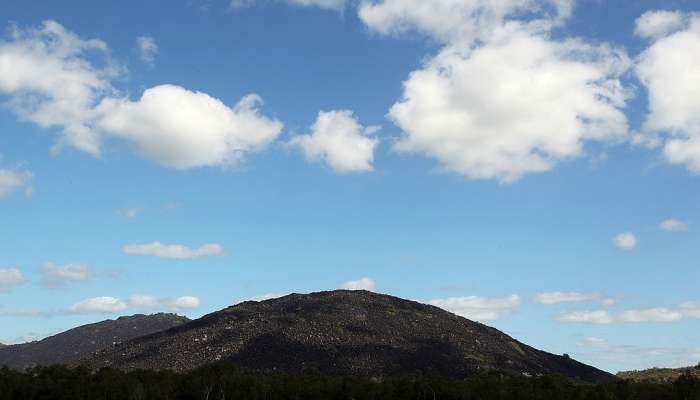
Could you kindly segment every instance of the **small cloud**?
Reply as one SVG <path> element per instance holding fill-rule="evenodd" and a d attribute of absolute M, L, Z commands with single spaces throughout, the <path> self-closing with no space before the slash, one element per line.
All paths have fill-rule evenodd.
<path fill-rule="evenodd" d="M 140 56 L 142 61 L 151 67 L 154 64 L 155 58 L 158 52 L 158 47 L 153 37 L 149 36 L 141 36 L 137 38 L 137 45 L 140 52 Z"/>
<path fill-rule="evenodd" d="M 433 299 L 427 303 L 441 308 L 466 318 L 479 321 L 485 321 L 496 320 L 508 315 L 518 307 L 522 302 L 521 298 L 514 294 L 506 297 L 492 297 L 494 298 L 473 296 L 465 297 L 454 297 L 442 299 Z"/>
<path fill-rule="evenodd" d="M 98 297 L 87 299 L 73 305 L 70 309 L 71 312 L 81 314 L 87 314 L 94 313 L 107 314 L 120 312 L 126 310 L 128 307 L 127 303 L 120 299 L 112 297 L 102 296 L 104 297 Z"/>
<path fill-rule="evenodd" d="M 579 311 L 567 312 L 560 314 L 556 317 L 556 321 L 565 322 L 589 323 L 592 324 L 610 324 L 616 319 L 606 310 L 598 310 L 596 311 Z"/>
<path fill-rule="evenodd" d="M 637 246 L 638 242 L 637 236 L 630 232 L 626 232 L 618 235 L 613 238 L 613 242 L 616 247 L 622 250 L 632 250 Z"/>
<path fill-rule="evenodd" d="M 585 311 L 576 311 L 566 312 L 558 315 L 555 319 L 561 322 L 572 322 L 598 324 L 625 323 L 647 323 L 651 322 L 662 323 L 676 322 L 684 320 L 691 320 L 700 319 L 700 302 L 687 302 L 673 308 L 663 307 L 658 307 L 642 309 L 633 309 L 624 311 L 618 314 L 612 314 L 607 310 Z"/>
<path fill-rule="evenodd" d="M 563 292 L 547 292 L 545 293 L 539 293 L 534 296 L 534 301 L 539 304 L 550 305 L 569 302 L 586 302 L 596 300 L 600 298 L 600 294 L 596 293 Z"/>
<path fill-rule="evenodd" d="M 613 306 L 619 303 L 620 300 L 615 298 L 605 298 L 601 300 L 601 305 L 607 307 Z"/>
<path fill-rule="evenodd" d="M 577 345 L 582 347 L 597 348 L 603 348 L 608 347 L 608 343 L 605 339 L 594 337 L 586 337 L 581 340 L 582 341 L 577 342 Z"/>
<path fill-rule="evenodd" d="M 138 208 L 134 207 L 136 208 L 129 208 L 117 210 L 117 213 L 123 217 L 131 219 L 136 217 L 141 214 L 145 211 L 143 208 Z"/>
<path fill-rule="evenodd" d="M 33 190 L 31 183 L 33 176 L 33 174 L 27 171 L 19 171 L 7 169 L 0 169 L 0 199 L 14 192 L 22 190 L 28 196 L 32 194 Z"/>
<path fill-rule="evenodd" d="M 134 295 L 125 300 L 113 297 L 98 297 L 87 299 L 75 304 L 70 308 L 70 312 L 82 314 L 110 314 L 122 312 L 135 308 L 154 308 L 163 307 L 175 310 L 193 309 L 200 306 L 200 302 L 199 298 L 191 296 L 185 296 L 174 298 L 164 298 L 148 295 Z"/>
<path fill-rule="evenodd" d="M 26 280 L 23 274 L 19 269 L 15 268 L 0 268 L 0 292 L 8 290 L 14 287 L 22 284 L 26 282 Z"/>
<path fill-rule="evenodd" d="M 365 277 L 355 281 L 349 281 L 342 283 L 339 287 L 339 289 L 352 290 L 359 290 L 376 291 L 376 284 L 370 277 Z"/>
<path fill-rule="evenodd" d="M 335 110 L 327 112 L 320 112 L 309 134 L 295 136 L 290 140 L 290 145 L 298 147 L 309 161 L 324 161 L 334 171 L 338 173 L 366 172 L 373 171 L 374 150 L 379 141 L 371 137 L 379 128 L 375 126 L 363 127 L 349 110 Z"/>
<path fill-rule="evenodd" d="M 51 314 L 44 311 L 33 309 L 4 309 L 0 308 L 0 316 L 17 317 L 46 317 Z"/>
<path fill-rule="evenodd" d="M 91 275 L 91 271 L 88 265 L 75 263 L 62 266 L 49 262 L 43 265 L 41 269 L 44 284 L 50 287 L 58 287 L 71 282 L 82 282 L 88 280 Z"/>
<path fill-rule="evenodd" d="M 659 224 L 659 228 L 666 231 L 675 232 L 683 232 L 688 231 L 689 228 L 687 223 L 683 221 L 675 219 L 666 219 Z"/>
<path fill-rule="evenodd" d="M 136 255 L 147 255 L 165 258 L 184 259 L 189 259 L 201 257 L 220 256 L 224 256 L 224 250 L 222 246 L 218 244 L 207 244 L 195 249 L 190 248 L 182 245 L 166 245 L 159 242 L 155 242 L 147 244 L 132 244 L 124 246 L 123 250 L 125 254 Z"/>

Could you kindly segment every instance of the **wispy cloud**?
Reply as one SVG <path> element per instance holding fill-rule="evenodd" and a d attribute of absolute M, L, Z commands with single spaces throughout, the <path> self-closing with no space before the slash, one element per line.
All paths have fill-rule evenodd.
<path fill-rule="evenodd" d="M 664 307 L 657 307 L 642 309 L 632 309 L 623 311 L 619 313 L 613 313 L 608 310 L 578 311 L 570 311 L 559 314 L 555 317 L 556 321 L 598 324 L 625 323 L 633 323 L 656 322 L 661 323 L 676 322 L 684 320 L 700 319 L 700 302 L 688 302 L 672 308 Z"/>
<path fill-rule="evenodd" d="M 442 299 L 432 299 L 428 303 L 469 319 L 483 321 L 497 320 L 512 313 L 522 302 L 521 298 L 516 294 L 504 297 L 480 297 L 476 296 L 460 297 L 453 297 Z"/>
<path fill-rule="evenodd" d="M 147 255 L 165 258 L 182 259 L 189 259 L 202 257 L 221 256 L 225 254 L 222 246 L 218 244 L 207 244 L 195 249 L 180 245 L 168 245 L 156 242 L 145 244 L 132 244 L 124 246 L 123 250 L 125 254 L 136 255 Z"/>

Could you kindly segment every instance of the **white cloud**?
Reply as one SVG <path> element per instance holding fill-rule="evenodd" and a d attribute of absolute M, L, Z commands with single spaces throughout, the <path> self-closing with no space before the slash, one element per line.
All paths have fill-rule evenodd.
<path fill-rule="evenodd" d="M 529 24 L 530 28 L 536 30 L 545 30 L 562 22 L 570 15 L 573 5 L 571 0 L 504 0 L 494 1 L 472 0 L 361 0 L 358 12 L 361 19 L 370 29 L 385 35 L 395 35 L 413 31 L 420 32 L 443 42 L 468 44 L 477 40 L 488 41 L 496 32 L 505 28 L 508 21 L 521 14 L 537 15 Z"/>
<path fill-rule="evenodd" d="M 469 319 L 481 321 L 487 321 L 499 319 L 509 314 L 523 302 L 518 295 L 511 295 L 506 297 L 497 297 L 493 298 L 472 296 L 466 297 L 455 297 L 443 299 L 433 299 L 428 303 Z"/>
<path fill-rule="evenodd" d="M 613 298 L 605 298 L 601 300 L 601 305 L 607 307 L 613 306 L 619 303 L 620 301 L 619 299 Z"/>
<path fill-rule="evenodd" d="M 687 23 L 688 15 L 677 11 L 668 11 L 663 10 L 659 11 L 648 11 L 637 19 L 635 29 L 635 33 L 639 36 L 646 38 L 657 38 L 662 37 L 684 28 Z"/>
<path fill-rule="evenodd" d="M 208 166 L 234 165 L 242 161 L 248 153 L 263 149 L 279 135 L 283 124 L 259 114 L 260 98 L 253 94 L 244 97 L 232 108 L 205 93 L 190 91 L 175 85 L 161 85 L 145 90 L 140 100 L 134 101 L 121 97 L 110 83 L 122 71 L 109 63 L 107 44 L 98 40 L 84 40 L 54 21 L 47 21 L 38 29 L 14 30 L 9 41 L 0 42 L 0 94 L 10 95 L 10 107 L 22 117 L 43 127 L 61 127 L 63 133 L 54 150 L 69 145 L 99 157 L 104 139 L 115 138 L 130 142 L 141 156 L 165 166 L 180 169 Z M 95 58 L 102 58 L 108 66 L 101 68 L 96 66 Z"/>
<path fill-rule="evenodd" d="M 605 339 L 594 337 L 585 337 L 580 341 L 576 344 L 582 347 L 604 348 L 608 347 L 608 343 Z"/>
<path fill-rule="evenodd" d="M 247 95 L 231 109 L 221 101 L 201 92 L 193 92 L 175 85 L 161 85 L 145 91 L 139 101 L 133 102 L 126 99 L 105 99 L 98 107 L 99 118 L 98 125 L 103 130 L 133 143 L 141 156 L 159 163 L 164 166 L 180 169 L 206 166 L 233 165 L 241 162 L 248 153 L 263 149 L 278 136 L 282 128 L 281 122 L 259 115 L 260 98 L 256 95 Z"/>
<path fill-rule="evenodd" d="M 200 305 L 200 299 L 193 296 L 184 296 L 172 299 L 173 298 L 161 298 L 149 295 L 133 295 L 126 302 L 129 307 L 140 308 L 169 307 L 177 310 L 198 308 Z"/>
<path fill-rule="evenodd" d="M 153 37 L 149 36 L 141 36 L 137 38 L 137 45 L 140 52 L 140 56 L 142 61 L 148 65 L 154 65 L 155 57 L 158 52 L 158 47 Z"/>
<path fill-rule="evenodd" d="M 349 281 L 342 283 L 339 287 L 339 289 L 354 290 L 359 290 L 376 291 L 376 283 L 370 277 L 365 277 L 355 281 Z"/>
<path fill-rule="evenodd" d="M 594 46 L 575 40 L 559 42 L 518 29 L 479 47 L 467 50 L 448 46 L 420 70 L 414 71 L 404 83 L 403 98 L 390 109 L 389 116 L 405 133 L 395 147 L 401 152 L 423 154 L 439 161 L 445 170 L 456 172 L 470 179 L 497 179 L 503 182 L 515 181 L 525 174 L 551 170 L 558 162 L 582 156 L 587 141 L 613 141 L 625 138 L 628 130 L 627 120 L 621 109 L 625 104 L 627 94 L 618 78 L 628 66 L 628 59 L 623 52 L 604 45 Z"/>
<path fill-rule="evenodd" d="M 323 160 L 335 171 L 340 173 L 373 171 L 374 150 L 379 140 L 368 137 L 380 128 L 373 126 L 364 128 L 353 115 L 352 111 L 346 110 L 336 110 L 327 112 L 320 112 L 313 126 L 310 134 L 296 136 L 291 139 L 290 144 L 299 147 L 303 152 L 308 160 L 313 161 Z"/>
<path fill-rule="evenodd" d="M 341 11 L 345 8 L 346 0 L 281 0 L 289 4 L 300 6 L 309 6 L 318 7 L 324 9 Z M 252 7 L 257 3 L 257 0 L 231 0 L 230 7 L 231 9 L 235 10 Z"/>
<path fill-rule="evenodd" d="M 43 277 L 44 284 L 51 287 L 58 287 L 70 282 L 82 282 L 88 280 L 91 275 L 91 271 L 88 265 L 82 264 L 69 264 L 61 266 L 49 262 L 44 264 L 41 269 Z"/>
<path fill-rule="evenodd" d="M 200 302 L 199 298 L 191 296 L 186 296 L 174 298 L 164 298 L 148 295 L 134 295 L 125 300 L 113 297 L 97 297 L 84 300 L 72 306 L 69 310 L 74 313 L 102 313 L 107 314 L 124 312 L 130 309 L 137 308 L 167 308 L 175 310 L 193 309 L 200 306 Z"/>
<path fill-rule="evenodd" d="M 9 105 L 18 115 L 43 127 L 62 127 L 63 134 L 57 145 L 69 144 L 83 151 L 96 155 L 100 154 L 100 136 L 91 126 L 90 119 L 93 114 L 93 106 L 100 97 L 113 91 L 110 80 L 118 74 L 118 69 L 108 63 L 106 43 L 98 40 L 84 40 L 54 21 L 46 21 L 40 27 L 23 30 L 14 27 L 8 41 L 0 41 L 0 92 L 10 96 Z M 97 68 L 88 58 L 93 55 L 102 56 L 107 62 L 107 67 Z"/>
<path fill-rule="evenodd" d="M 608 324 L 614 322 L 614 317 L 606 310 L 599 310 L 595 311 L 577 311 L 561 313 L 555 319 L 562 322 L 576 322 L 581 323 L 604 324 Z"/>
<path fill-rule="evenodd" d="M 129 208 L 117 210 L 117 213 L 122 216 L 131 219 L 136 217 L 141 214 L 145 211 L 143 208 L 133 207 L 135 208 Z"/>
<path fill-rule="evenodd" d="M 660 307 L 641 309 L 635 309 L 627 310 L 617 314 L 613 314 L 606 310 L 586 311 L 574 311 L 562 313 L 557 316 L 556 320 L 563 322 L 574 322 L 600 324 L 621 323 L 668 322 L 675 322 L 685 320 L 700 319 L 700 302 L 686 302 L 674 308 Z"/>
<path fill-rule="evenodd" d="M 31 183 L 33 175 L 27 171 L 19 171 L 7 169 L 0 169 L 0 198 L 4 197 L 18 190 L 23 190 L 28 196 L 32 191 Z"/>
<path fill-rule="evenodd" d="M 40 310 L 32 309 L 8 309 L 0 308 L 0 316 L 17 317 L 46 317 L 50 315 L 49 313 Z"/>
<path fill-rule="evenodd" d="M 700 174 L 700 92 L 696 88 L 700 86 L 700 70 L 688 66 L 700 65 L 700 16 L 693 14 L 672 17 L 672 29 L 662 29 L 655 35 L 651 45 L 637 59 L 636 74 L 647 89 L 649 101 L 649 112 L 643 125 L 641 136 L 636 140 L 651 145 L 663 145 L 663 152 L 667 161 L 674 164 L 684 165 L 692 173 Z M 638 27 L 650 25 L 646 21 L 653 17 L 657 18 L 668 14 L 654 12 L 643 15 L 638 21 Z"/>
<path fill-rule="evenodd" d="M 104 313 L 104 314 L 121 312 L 127 309 L 128 307 L 127 303 L 117 298 L 111 297 L 96 297 L 94 298 L 87 299 L 73 305 L 70 310 L 75 313 Z"/>
<path fill-rule="evenodd" d="M 637 246 L 638 242 L 637 236 L 630 232 L 627 232 L 616 235 L 613 240 L 614 245 L 620 249 L 625 250 L 632 250 Z"/>
<path fill-rule="evenodd" d="M 618 315 L 617 319 L 622 322 L 671 322 L 683 319 L 683 314 L 679 311 L 666 308 L 650 308 L 652 309 L 632 310 L 625 311 Z"/>
<path fill-rule="evenodd" d="M 659 224 L 659 228 L 666 231 L 679 232 L 684 232 L 688 230 L 688 224 L 683 221 L 675 219 L 666 219 Z"/>
<path fill-rule="evenodd" d="M 26 280 L 23 274 L 19 269 L 15 268 L 0 268 L 0 291 L 7 290 L 13 287 L 24 283 Z"/>
<path fill-rule="evenodd" d="M 158 257 L 180 259 L 187 259 L 212 256 L 220 256 L 224 255 L 224 250 L 222 246 L 218 244 L 207 244 L 194 249 L 181 245 L 166 245 L 159 242 L 154 242 L 147 244 L 132 244 L 124 246 L 123 250 L 125 254 L 136 255 L 149 255 Z"/>
<path fill-rule="evenodd" d="M 586 302 L 596 300 L 600 298 L 600 294 L 596 293 L 565 292 L 547 292 L 545 293 L 539 293 L 535 295 L 534 300 L 536 303 L 548 305 L 570 302 Z"/>

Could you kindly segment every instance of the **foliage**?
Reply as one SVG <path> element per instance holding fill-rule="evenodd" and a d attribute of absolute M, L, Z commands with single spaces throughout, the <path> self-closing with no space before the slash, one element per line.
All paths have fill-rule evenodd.
<path fill-rule="evenodd" d="M 463 380 L 453 380 L 436 377 L 414 376 L 385 379 L 345 376 L 341 377 L 324 376 L 316 372 L 306 372 L 299 375 L 250 373 L 225 364 L 207 366 L 185 374 L 178 374 L 167 371 L 142 371 L 126 372 L 105 368 L 95 373 L 83 368 L 71 369 L 62 366 L 40 367 L 22 373 L 5 368 L 0 369 L 0 400 L 232 400 L 236 399 L 257 400 L 327 400 L 389 400 L 394 399 L 427 400 L 441 399 L 448 400 L 557 400 L 696 400 L 700 399 L 700 380 L 688 373 L 673 383 L 648 383 L 619 380 L 594 385 L 574 382 L 562 376 L 545 376 L 531 378 L 494 372 L 486 373 Z"/>

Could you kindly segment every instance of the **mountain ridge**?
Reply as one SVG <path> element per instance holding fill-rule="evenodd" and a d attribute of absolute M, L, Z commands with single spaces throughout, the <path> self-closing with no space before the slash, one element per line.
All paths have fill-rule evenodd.
<path fill-rule="evenodd" d="M 248 369 L 264 372 L 291 372 L 311 369 L 332 375 L 353 375 L 384 376 L 415 373 L 437 374 L 452 377 L 464 377 L 488 370 L 503 370 L 529 375 L 560 374 L 588 381 L 613 379 L 612 375 L 564 356 L 547 353 L 528 346 L 493 328 L 461 317 L 434 306 L 367 291 L 336 290 L 306 294 L 293 294 L 260 302 L 246 301 L 169 329 L 133 339 L 101 350 L 77 362 L 93 369 L 113 367 L 125 370 L 144 369 L 169 369 L 182 373 L 213 362 L 230 362 Z"/>
<path fill-rule="evenodd" d="M 99 349 L 137 337 L 170 328 L 190 321 L 187 317 L 166 313 L 159 313 L 148 315 L 140 314 L 125 316 L 76 327 L 41 340 L 20 344 L 0 346 L 0 366 L 5 365 L 14 369 L 24 369 L 39 365 L 62 364 L 70 364 Z"/>

